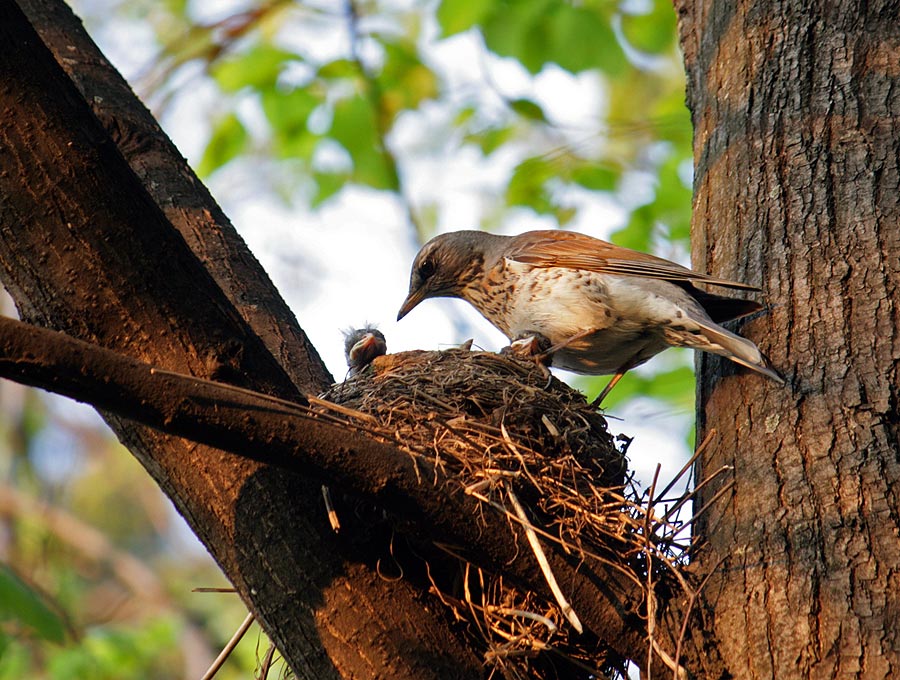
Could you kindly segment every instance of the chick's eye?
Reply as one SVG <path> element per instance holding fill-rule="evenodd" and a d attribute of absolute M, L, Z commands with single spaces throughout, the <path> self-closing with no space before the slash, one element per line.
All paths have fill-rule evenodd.
<path fill-rule="evenodd" d="M 418 274 L 422 279 L 426 279 L 432 276 L 435 270 L 434 262 L 430 259 L 425 259 L 420 265 L 418 269 Z"/>

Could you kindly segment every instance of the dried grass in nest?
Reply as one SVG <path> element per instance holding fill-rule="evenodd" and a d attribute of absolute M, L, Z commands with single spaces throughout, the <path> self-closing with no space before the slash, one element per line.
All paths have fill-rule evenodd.
<path fill-rule="evenodd" d="M 450 350 L 406 352 L 377 358 L 366 371 L 324 393 L 319 408 L 352 420 L 353 412 L 366 413 L 365 429 L 415 453 L 428 455 L 443 473 L 457 478 L 469 493 L 516 520 L 515 502 L 525 507 L 528 520 L 547 539 L 563 544 L 568 551 L 614 561 L 641 582 L 646 582 L 648 515 L 634 491 L 626 491 L 627 465 L 624 449 L 616 445 L 603 417 L 587 404 L 583 395 L 542 371 L 531 361 L 484 352 Z M 557 671 L 542 672 L 540 660 L 551 650 L 583 670 L 586 678 L 607 665 L 594 640 L 585 642 L 584 636 L 572 635 L 557 601 L 513 588 L 498 577 L 463 562 L 464 578 L 460 593 L 439 589 L 439 597 L 476 630 L 487 646 L 486 659 L 507 677 L 555 677 Z"/>

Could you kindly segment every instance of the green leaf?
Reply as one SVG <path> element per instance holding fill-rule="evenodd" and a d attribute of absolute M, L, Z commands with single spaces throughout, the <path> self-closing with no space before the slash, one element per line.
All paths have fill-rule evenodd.
<path fill-rule="evenodd" d="M 482 31 L 487 47 L 498 55 L 517 58 L 531 73 L 538 73 L 551 58 L 550 37 L 546 27 L 547 13 L 557 4 L 550 0 L 517 0 L 514 2 L 504 3 L 483 20 Z"/>
<path fill-rule="evenodd" d="M 227 92 L 236 92 L 246 87 L 260 90 L 273 88 L 287 61 L 301 60 L 299 55 L 280 49 L 268 44 L 259 44 L 249 50 L 216 63 L 212 70 L 212 75 L 223 90 Z"/>
<path fill-rule="evenodd" d="M 667 93 L 657 99 L 651 110 L 654 130 L 660 138 L 673 142 L 676 146 L 678 155 L 685 157 L 691 157 L 692 150 L 691 146 L 693 133 L 689 110 L 687 108 L 685 101 L 683 79 L 678 79 Z"/>
<path fill-rule="evenodd" d="M 571 175 L 572 181 L 590 190 L 597 191 L 613 191 L 616 187 L 620 177 L 620 173 L 606 167 L 586 163 L 573 169 Z"/>
<path fill-rule="evenodd" d="M 611 235 L 612 241 L 624 247 L 645 252 L 652 250 L 653 238 L 657 224 L 656 215 L 651 202 L 633 210 L 626 226 Z"/>
<path fill-rule="evenodd" d="M 542 108 L 532 100 L 524 98 L 509 101 L 510 108 L 522 117 L 541 122 L 547 122 L 547 119 Z"/>
<path fill-rule="evenodd" d="M 492 2 L 479 0 L 442 0 L 437 10 L 437 19 L 440 26 L 442 36 L 447 37 L 465 31 L 482 22 L 492 9 Z"/>
<path fill-rule="evenodd" d="M 346 149 L 352 156 L 354 151 L 364 147 L 368 148 L 380 144 L 379 140 L 374 112 L 368 99 L 360 95 L 354 95 L 335 102 L 330 135 Z"/>
<path fill-rule="evenodd" d="M 511 125 L 506 127 L 492 128 L 466 136 L 464 141 L 474 143 L 478 145 L 485 156 L 488 156 L 500 147 L 514 135 L 515 130 Z"/>
<path fill-rule="evenodd" d="M 375 114 L 368 99 L 358 94 L 338 101 L 334 106 L 331 136 L 349 152 L 354 164 L 352 180 L 377 189 L 396 190 L 399 184 L 395 169 L 382 146 L 375 119 Z"/>
<path fill-rule="evenodd" d="M 349 178 L 346 173 L 313 172 L 313 178 L 316 183 L 316 191 L 311 201 L 311 206 L 316 209 L 339 192 L 345 185 Z"/>
<path fill-rule="evenodd" d="M 385 53 L 385 63 L 378 78 L 381 100 L 380 105 L 386 120 L 392 121 L 400 111 L 415 108 L 424 100 L 434 98 L 438 93 L 438 79 L 434 72 L 422 63 L 413 46 L 401 43 L 384 42 L 383 46 Z"/>
<path fill-rule="evenodd" d="M 621 74 L 627 66 L 627 61 L 611 27 L 610 17 L 602 15 L 599 10 L 565 4 L 561 4 L 553 14 L 550 20 L 550 29 L 552 36 L 553 60 L 561 67 L 575 74 L 590 69 L 597 69 L 613 75 Z"/>
<path fill-rule="evenodd" d="M 30 587 L 20 579 L 5 565 L 0 564 L 0 622 L 12 622 L 37 634 L 40 638 L 57 643 L 62 643 L 64 639 L 64 628 L 62 620 L 44 601 L 42 595 Z"/>
<path fill-rule="evenodd" d="M 533 157 L 521 162 L 514 170 L 506 191 L 506 201 L 508 205 L 513 206 L 517 205 L 530 207 L 539 213 L 546 214 L 555 212 L 556 207 L 553 203 L 546 185 L 547 181 L 555 176 L 551 163 L 542 157 Z"/>
<path fill-rule="evenodd" d="M 310 115 L 323 101 L 319 94 L 319 88 L 311 87 L 298 88 L 285 92 L 274 89 L 263 92 L 261 98 L 262 107 L 273 133 L 273 149 L 280 158 L 297 158 L 308 159 L 312 157 L 318 137 L 310 132 L 307 127 L 307 122 Z"/>
<path fill-rule="evenodd" d="M 180 629 L 172 619 L 162 618 L 149 621 L 138 627 L 104 626 L 91 628 L 78 645 L 67 647 L 52 656 L 47 666 L 49 680 L 70 680 L 74 678 L 89 678 L 93 680 L 125 680 L 149 678 L 173 677 L 174 670 L 180 661 L 177 645 Z"/>
<path fill-rule="evenodd" d="M 628 43 L 638 50 L 651 53 L 660 53 L 672 48 L 675 44 L 676 28 L 676 15 L 670 0 L 654 0 L 652 9 L 649 13 L 638 15 L 624 14 L 622 18 L 622 29 Z"/>
<path fill-rule="evenodd" d="M 611 74 L 621 74 L 627 66 L 627 61 L 611 27 L 611 5 L 603 4 L 587 6 L 579 6 L 547 0 L 519 0 L 503 5 L 484 19 L 482 30 L 487 47 L 499 55 L 514 57 L 531 73 L 537 73 L 548 63 L 554 63 L 571 72 L 576 73 L 590 69 L 598 69 Z"/>
<path fill-rule="evenodd" d="M 182 17 L 186 16 L 187 6 L 187 0 L 165 0 L 165 6 L 169 11 L 177 16 Z"/>
<path fill-rule="evenodd" d="M 475 106 L 465 106 L 457 112 L 455 116 L 454 115 L 453 125 L 457 127 L 463 127 L 470 121 L 474 119 L 476 112 Z"/>
<path fill-rule="evenodd" d="M 560 227 L 564 227 L 572 221 L 577 215 L 577 208 L 569 206 L 563 206 L 555 205 L 552 212 L 556 218 L 557 222 Z"/>
<path fill-rule="evenodd" d="M 318 70 L 317 75 L 321 78 L 328 80 L 353 79 L 360 76 L 359 67 L 354 61 L 347 59 L 339 59 L 323 64 Z"/>
<path fill-rule="evenodd" d="M 230 113 L 218 120 L 215 124 L 209 141 L 197 169 L 198 174 L 204 178 L 233 159 L 246 149 L 249 137 L 245 128 L 235 114 Z"/>
<path fill-rule="evenodd" d="M 0 632 L 0 680 L 18 680 L 37 676 L 32 663 L 32 656 L 26 644 L 11 644 L 15 642 L 10 636 Z"/>

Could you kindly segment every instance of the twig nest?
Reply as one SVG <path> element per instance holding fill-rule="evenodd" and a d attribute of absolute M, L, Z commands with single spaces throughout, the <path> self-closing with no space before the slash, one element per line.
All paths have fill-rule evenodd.
<path fill-rule="evenodd" d="M 550 375 L 531 359 L 460 349 L 440 351 L 415 351 L 377 357 L 368 368 L 322 395 L 322 407 L 342 410 L 340 416 L 360 422 L 362 411 L 366 431 L 432 460 L 448 477 L 454 478 L 490 510 L 506 513 L 512 530 L 526 522 L 566 553 L 615 563 L 630 571 L 645 542 L 637 539 L 643 520 L 626 489 L 627 460 L 608 432 L 605 419 L 586 403 L 584 396 Z M 455 555 L 459 568 L 443 569 L 432 564 L 428 572 L 435 592 L 485 645 L 485 660 L 508 678 L 600 677 L 618 666 L 602 644 L 592 635 L 574 635 L 570 617 L 558 600 L 521 589 Z M 522 537 L 522 550 L 529 550 L 529 543 Z"/>
<path fill-rule="evenodd" d="M 377 357 L 369 368 L 344 383 L 336 385 L 321 398 L 371 415 L 409 449 L 433 451 L 437 462 L 452 472 L 468 473 L 474 479 L 488 479 L 492 471 L 528 471 L 532 474 L 549 467 L 561 469 L 561 461 L 573 462 L 597 487 L 619 487 L 625 483 L 626 461 L 607 429 L 605 418 L 588 405 L 583 395 L 544 371 L 533 361 L 486 352 L 452 349 L 441 351 L 412 351 Z"/>

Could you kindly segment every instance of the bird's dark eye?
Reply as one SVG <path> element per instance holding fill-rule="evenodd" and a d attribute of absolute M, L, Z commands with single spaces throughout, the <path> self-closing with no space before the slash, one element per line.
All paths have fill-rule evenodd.
<path fill-rule="evenodd" d="M 419 276 L 424 280 L 432 276 L 435 270 L 435 266 L 433 260 L 429 259 L 425 259 L 419 266 L 418 271 Z"/>

